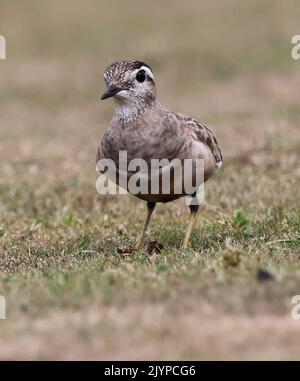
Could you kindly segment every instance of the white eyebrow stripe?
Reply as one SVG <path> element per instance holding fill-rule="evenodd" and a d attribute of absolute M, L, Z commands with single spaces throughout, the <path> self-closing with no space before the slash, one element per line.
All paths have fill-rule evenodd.
<path fill-rule="evenodd" d="M 134 72 L 133 70 L 134 77 L 140 70 L 144 70 L 147 75 L 154 80 L 154 76 L 152 72 L 149 68 L 150 67 L 142 66 L 140 68 L 135 70 Z"/>

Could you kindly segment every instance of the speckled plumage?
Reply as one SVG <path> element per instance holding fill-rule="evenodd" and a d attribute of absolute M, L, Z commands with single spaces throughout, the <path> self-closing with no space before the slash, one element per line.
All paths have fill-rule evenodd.
<path fill-rule="evenodd" d="M 143 66 L 150 68 L 148 65 L 141 61 L 133 60 L 124 61 L 126 60 L 122 61 L 118 61 L 113 63 L 106 68 L 104 74 L 104 80 L 107 86 L 111 84 L 112 83 L 125 84 L 127 79 L 130 72 L 140 68 Z"/>
<path fill-rule="evenodd" d="M 129 161 L 133 159 L 145 159 L 148 163 L 152 159 L 204 159 L 204 179 L 211 177 L 222 164 L 222 155 L 216 139 L 211 131 L 204 125 L 188 116 L 167 110 L 157 101 L 154 81 L 142 94 L 138 94 L 131 87 L 130 74 L 140 68 L 149 66 L 139 61 L 122 61 L 111 64 L 106 70 L 104 76 L 107 86 L 116 85 L 128 91 L 130 100 L 115 97 L 116 101 L 116 112 L 105 132 L 97 154 L 97 161 L 102 158 L 112 159 L 118 166 L 119 151 L 127 151 Z M 170 201 L 187 194 L 156 195 L 136 195 L 144 200 L 156 202 L 165 202 Z"/>

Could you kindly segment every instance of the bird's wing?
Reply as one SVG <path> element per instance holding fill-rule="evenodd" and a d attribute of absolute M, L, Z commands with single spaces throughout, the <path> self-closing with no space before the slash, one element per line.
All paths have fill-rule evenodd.
<path fill-rule="evenodd" d="M 188 116 L 180 114 L 177 114 L 182 121 L 183 126 L 191 137 L 193 141 L 201 143 L 208 147 L 214 159 L 216 166 L 219 167 L 222 165 L 223 160 L 221 151 L 217 141 L 211 130 L 207 126 Z"/>

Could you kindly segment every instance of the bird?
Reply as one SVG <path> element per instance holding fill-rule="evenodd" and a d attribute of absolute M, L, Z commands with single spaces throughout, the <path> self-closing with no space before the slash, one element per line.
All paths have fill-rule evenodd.
<path fill-rule="evenodd" d="M 188 115 L 170 111 L 161 105 L 157 97 L 154 75 L 149 65 L 142 61 L 136 60 L 121 60 L 111 64 L 104 70 L 104 81 L 107 87 L 100 100 L 113 98 L 115 102 L 115 113 L 105 131 L 97 151 L 96 163 L 103 159 L 111 159 L 119 169 L 119 151 L 127 151 L 127 160 L 142 159 L 148 163 L 153 159 L 165 159 L 172 160 L 176 158 L 181 161 L 187 159 L 196 159 L 203 160 L 204 166 L 204 174 L 202 183 L 209 179 L 222 166 L 223 160 L 221 150 L 215 137 L 212 132 L 206 125 L 199 122 Z M 134 244 L 135 251 L 141 249 L 151 216 L 158 202 L 166 203 L 185 196 L 196 197 L 196 192 L 189 195 L 184 191 L 178 194 L 171 190 L 169 194 L 141 192 L 134 195 L 147 202 L 147 214 L 142 228 Z M 200 205 L 196 203 L 189 203 L 190 217 L 182 247 L 188 249 L 194 226 L 197 220 Z M 172 185 L 175 181 L 174 174 L 171 178 Z M 191 176 L 194 177 L 195 167 Z M 198 190 L 201 184 L 197 184 Z M 129 174 L 127 180 L 132 176 Z"/>

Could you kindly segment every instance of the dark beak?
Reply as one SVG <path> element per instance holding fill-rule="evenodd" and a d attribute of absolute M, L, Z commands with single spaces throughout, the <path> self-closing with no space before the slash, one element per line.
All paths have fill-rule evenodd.
<path fill-rule="evenodd" d="M 102 100 L 115 96 L 118 92 L 122 90 L 121 88 L 115 85 L 111 85 L 111 87 L 110 85 L 105 93 L 101 96 L 101 100 Z"/>

